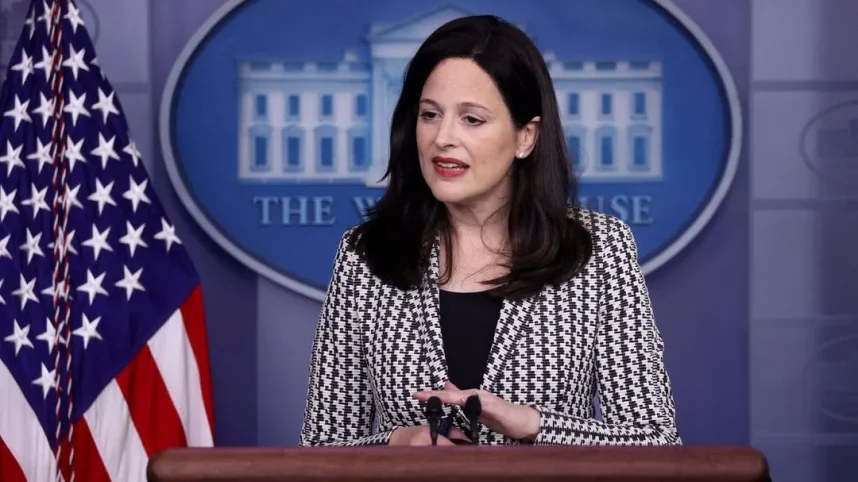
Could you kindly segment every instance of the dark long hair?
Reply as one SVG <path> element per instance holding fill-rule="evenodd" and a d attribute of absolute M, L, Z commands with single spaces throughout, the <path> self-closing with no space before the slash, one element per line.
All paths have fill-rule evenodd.
<path fill-rule="evenodd" d="M 496 295 L 507 298 L 525 297 L 537 292 L 547 284 L 557 285 L 573 277 L 592 255 L 591 236 L 575 218 L 569 216 L 569 210 L 577 195 L 557 106 L 557 99 L 549 73 L 541 53 L 525 33 L 496 16 L 481 15 L 455 19 L 440 27 L 427 38 L 408 65 L 401 94 L 392 116 L 389 163 L 385 176 L 389 184 L 383 196 L 367 213 L 367 219 L 353 231 L 350 241 L 375 275 L 385 282 L 403 290 L 413 288 L 422 282 L 435 236 L 440 233 L 446 247 L 447 273 L 452 267 L 451 226 L 444 205 L 435 199 L 421 173 L 416 138 L 419 101 L 425 81 L 440 61 L 449 58 L 470 58 L 493 78 L 517 128 L 522 128 L 536 116 L 542 117 L 536 141 L 529 158 L 514 160 L 512 197 L 509 204 L 508 232 L 510 256 L 506 265 L 508 274 L 485 283 L 497 286 L 491 290 Z"/>

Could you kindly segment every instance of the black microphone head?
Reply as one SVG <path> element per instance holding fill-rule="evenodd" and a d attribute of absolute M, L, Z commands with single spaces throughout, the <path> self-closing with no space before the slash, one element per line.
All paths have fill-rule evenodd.
<path fill-rule="evenodd" d="M 428 418 L 430 430 L 431 445 L 435 446 L 437 443 L 437 439 L 439 432 L 439 418 L 443 412 L 440 398 L 436 396 L 432 396 L 427 401 L 425 412 L 426 417 Z"/>
<path fill-rule="evenodd" d="M 464 407 L 464 413 L 468 419 L 471 444 L 478 444 L 479 436 L 479 420 L 481 413 L 481 402 L 478 395 L 471 395 L 466 400 Z"/>
<path fill-rule="evenodd" d="M 440 398 L 436 396 L 433 396 L 428 399 L 427 404 L 426 413 L 438 413 L 442 412 L 442 404 Z"/>
<path fill-rule="evenodd" d="M 480 399 L 478 395 L 472 395 L 467 398 L 464 408 L 464 413 L 471 417 L 478 418 L 481 413 L 481 403 Z"/>

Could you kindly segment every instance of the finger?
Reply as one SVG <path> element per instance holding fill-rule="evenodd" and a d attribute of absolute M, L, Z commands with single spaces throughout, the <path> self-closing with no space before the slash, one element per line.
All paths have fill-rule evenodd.
<path fill-rule="evenodd" d="M 413 396 L 419 400 L 425 401 L 434 396 L 444 399 L 443 397 L 447 397 L 454 392 L 450 392 L 431 390 L 427 390 L 425 391 L 419 391 L 414 393 Z"/>
<path fill-rule="evenodd" d="M 447 404 L 463 405 L 468 395 L 466 392 L 456 391 L 423 391 L 421 392 L 415 392 L 414 397 L 419 400 L 425 401 L 434 396 L 438 397 L 442 403 Z"/>
<path fill-rule="evenodd" d="M 449 434 L 449 438 L 451 439 L 470 440 L 468 436 L 460 429 L 455 427 L 454 427 L 450 430 Z"/>
<path fill-rule="evenodd" d="M 461 390 L 452 382 L 448 380 L 445 384 L 445 390 Z"/>

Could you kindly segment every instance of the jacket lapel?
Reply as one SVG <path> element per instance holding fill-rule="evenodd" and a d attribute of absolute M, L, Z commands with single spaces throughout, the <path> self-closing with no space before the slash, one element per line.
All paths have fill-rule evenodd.
<path fill-rule="evenodd" d="M 429 266 L 419 291 L 419 301 L 423 323 L 420 323 L 420 333 L 423 339 L 423 349 L 428 363 L 433 389 L 442 389 L 449 377 L 443 345 L 439 311 L 439 264 L 440 240 L 436 237 L 429 257 Z M 530 325 L 531 313 L 539 295 L 521 299 L 504 301 L 501 311 L 483 378 L 482 389 L 496 393 L 498 382 L 510 358 L 515 356 L 517 346 Z"/>
<path fill-rule="evenodd" d="M 419 323 L 419 330 L 423 340 L 422 346 L 427 360 L 432 382 L 432 389 L 439 390 L 443 388 L 448 377 L 448 373 L 444 351 L 439 312 L 439 289 L 438 285 L 439 271 L 439 256 L 440 243 L 436 236 L 429 259 L 429 266 L 419 290 L 420 305 L 422 313 L 422 323 Z"/>
<path fill-rule="evenodd" d="M 516 348 L 522 346 L 520 342 L 526 331 L 530 329 L 531 317 L 531 312 L 535 303 L 535 296 L 522 299 L 514 300 L 505 300 L 497 325 L 492 346 L 483 378 L 481 389 L 497 394 L 498 390 L 498 382 L 504 372 L 508 361 L 516 355 Z"/>

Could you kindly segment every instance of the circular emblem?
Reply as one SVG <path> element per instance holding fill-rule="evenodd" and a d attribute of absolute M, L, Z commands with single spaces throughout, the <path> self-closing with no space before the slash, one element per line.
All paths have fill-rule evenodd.
<path fill-rule="evenodd" d="M 251 0 L 227 2 L 201 27 L 183 51 L 169 75 L 161 108 L 160 138 L 170 180 L 189 213 L 218 244 L 250 268 L 289 289 L 318 300 L 324 297 L 338 240 L 345 230 L 361 221 L 364 210 L 381 196 L 388 152 L 389 120 L 401 87 L 403 70 L 422 41 L 436 28 L 453 18 L 478 13 L 495 13 L 520 26 L 535 39 L 552 73 L 568 145 L 580 179 L 580 204 L 626 220 L 635 233 L 644 273 L 651 273 L 676 255 L 707 225 L 729 189 L 739 160 L 742 124 L 737 93 L 729 72 L 704 33 L 674 5 L 664 0 L 579 0 L 572 5 L 566 0 L 472 0 L 459 4 L 428 0 L 344 2 L 332 0 L 313 1 Z"/>
<path fill-rule="evenodd" d="M 803 129 L 801 136 L 801 154 L 810 169 L 826 181 L 846 186 L 858 186 L 858 119 L 858 100 L 852 100 L 831 106 L 814 116 Z"/>
<path fill-rule="evenodd" d="M 858 390 L 855 385 L 843 382 L 853 377 L 854 368 L 858 360 L 858 336 L 845 335 L 831 340 L 819 347 L 805 367 L 802 378 L 807 406 L 814 412 L 825 416 L 825 420 L 819 423 L 819 427 L 823 427 L 821 431 L 836 431 L 831 427 L 841 427 L 845 424 L 858 424 Z"/>

